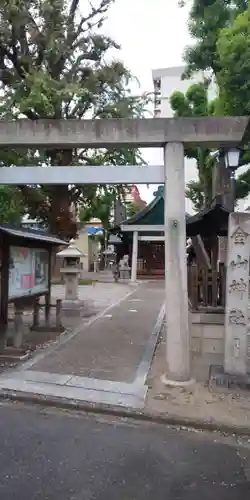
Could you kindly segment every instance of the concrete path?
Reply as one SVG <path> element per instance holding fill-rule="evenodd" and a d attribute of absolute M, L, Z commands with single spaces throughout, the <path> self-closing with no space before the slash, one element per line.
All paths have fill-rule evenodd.
<path fill-rule="evenodd" d="M 73 331 L 80 323 L 112 306 L 125 297 L 132 290 L 131 285 L 111 282 L 111 283 L 96 282 L 88 285 L 79 285 L 78 294 L 79 299 L 85 305 L 82 309 L 82 313 L 80 318 L 68 316 L 62 310 L 62 322 L 67 331 Z M 52 285 L 51 294 L 51 301 L 55 304 L 57 299 L 65 300 L 65 286 L 60 284 L 58 285 Z M 24 320 L 27 327 L 31 326 L 33 318 L 33 312 L 31 308 L 24 311 Z M 14 314 L 14 309 L 13 304 L 9 304 L 9 312 L 11 318 Z M 55 309 L 52 309 L 51 313 L 52 319 L 52 325 L 55 324 Z M 43 312 L 41 312 L 41 319 L 43 322 Z M 43 297 L 40 302 L 44 302 Z M 12 325 L 10 325 L 11 330 Z"/>
<path fill-rule="evenodd" d="M 78 294 L 81 301 L 86 301 L 86 304 L 91 306 L 97 310 L 100 311 L 114 304 L 119 300 L 123 298 L 125 295 L 131 291 L 131 287 L 129 284 L 111 283 L 97 282 L 90 285 L 80 285 Z M 65 285 L 53 285 L 51 293 L 52 293 L 52 298 L 57 299 L 65 299 Z"/>
<path fill-rule="evenodd" d="M 216 433 L 194 432 L 143 423 L 138 424 L 106 417 L 99 420 L 74 413 L 51 410 L 38 410 L 35 406 L 28 408 L 20 404 L 10 405 L 3 404 L 0 413 L 0 468 L 1 472 L 0 489 L 0 500 L 193 500 L 250 500 L 250 453 L 249 444 L 235 439 L 226 439 Z"/>
<path fill-rule="evenodd" d="M 116 305 L 111 306 L 79 327 L 74 333 L 64 337 L 58 345 L 45 351 L 23 365 L 21 369 L 3 374 L 0 378 L 0 388 L 6 390 L 19 391 L 23 392 L 96 403 L 102 403 L 137 408 L 143 408 L 147 389 L 145 384 L 164 316 L 164 310 L 162 306 L 164 295 L 163 283 L 145 283 L 135 288 L 130 288 L 126 295 L 118 298 Z"/>

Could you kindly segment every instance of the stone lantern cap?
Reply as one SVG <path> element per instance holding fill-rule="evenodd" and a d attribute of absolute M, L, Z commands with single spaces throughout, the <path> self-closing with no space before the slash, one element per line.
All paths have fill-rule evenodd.
<path fill-rule="evenodd" d="M 74 240 L 71 240 L 69 246 L 65 249 L 61 251 L 56 254 L 58 257 L 69 258 L 79 258 L 87 255 L 85 254 L 78 249 L 75 244 Z"/>

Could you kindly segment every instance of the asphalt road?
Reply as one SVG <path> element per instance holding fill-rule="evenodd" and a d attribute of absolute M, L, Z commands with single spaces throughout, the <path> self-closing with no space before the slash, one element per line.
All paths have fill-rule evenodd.
<path fill-rule="evenodd" d="M 121 421 L 108 418 L 101 420 L 95 418 L 58 411 L 42 411 L 36 408 L 28 408 L 21 405 L 3 404 L 0 408 L 0 499 L 9 500 L 173 500 L 250 500 L 250 483 L 246 482 L 250 469 L 250 457 L 249 448 L 238 445 L 235 440 L 226 440 L 214 434 L 167 428 L 150 424 Z"/>

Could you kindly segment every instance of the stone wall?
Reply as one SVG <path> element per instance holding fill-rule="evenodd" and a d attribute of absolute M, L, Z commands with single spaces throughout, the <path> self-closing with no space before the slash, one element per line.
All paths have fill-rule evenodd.
<path fill-rule="evenodd" d="M 224 343 L 225 333 L 224 318 L 224 314 L 212 313 L 200 313 L 192 313 L 191 332 L 191 351 L 201 356 L 207 354 L 224 354 Z"/>
<path fill-rule="evenodd" d="M 191 352 L 196 356 L 204 357 L 208 355 L 220 355 L 224 356 L 225 330 L 224 319 L 224 314 L 216 313 L 206 313 L 196 312 L 191 314 L 191 324 L 190 328 L 191 336 Z M 250 371 L 250 330 L 248 333 L 248 360 L 247 367 L 249 373 Z"/>

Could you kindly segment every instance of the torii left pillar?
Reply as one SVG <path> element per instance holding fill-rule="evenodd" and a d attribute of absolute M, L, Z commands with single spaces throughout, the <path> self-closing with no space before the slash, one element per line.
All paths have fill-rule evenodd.
<path fill-rule="evenodd" d="M 182 143 L 167 143 L 164 148 L 165 184 L 165 213 L 164 218 L 165 240 L 165 294 L 166 316 L 166 350 L 167 370 L 161 379 L 164 383 L 171 386 L 186 385 L 191 383 L 190 376 L 190 351 L 189 322 L 187 280 L 186 243 L 185 196 L 184 147 Z"/>

